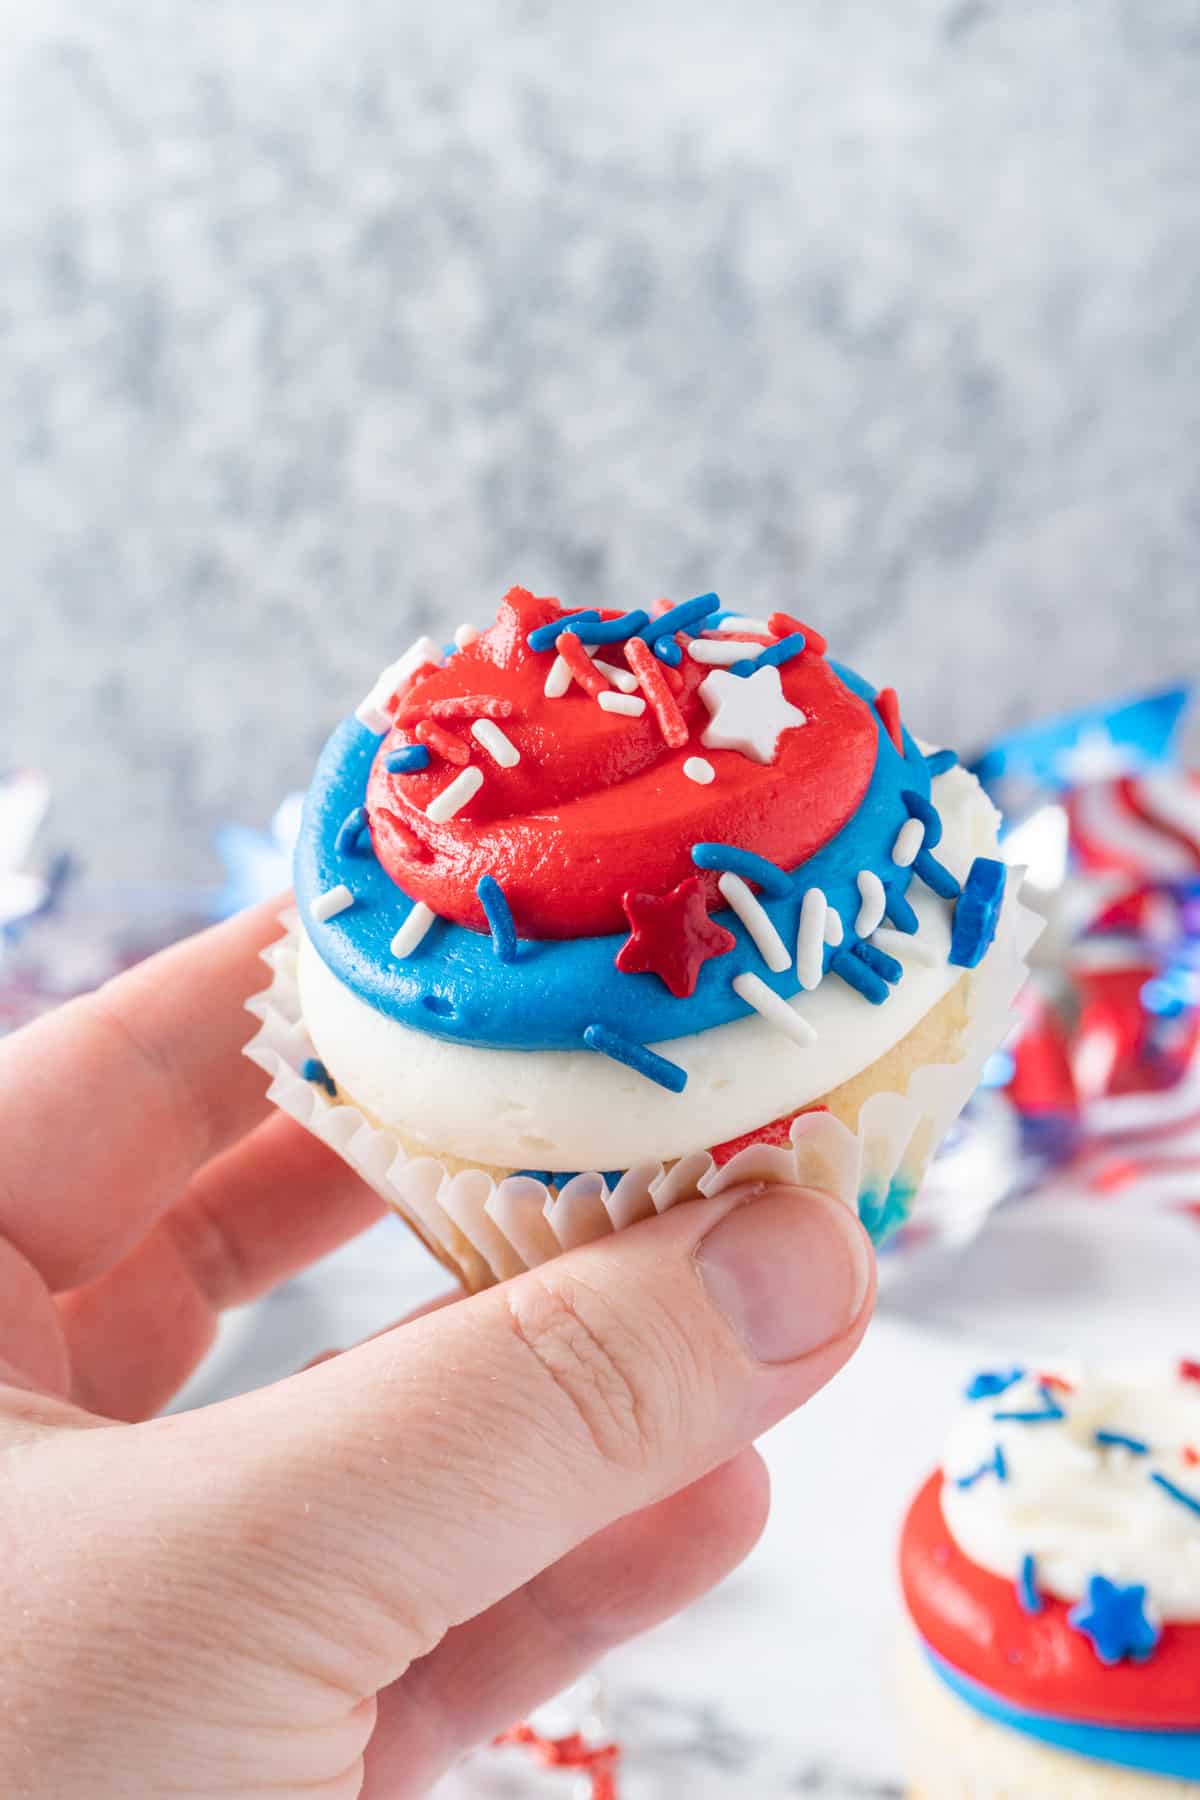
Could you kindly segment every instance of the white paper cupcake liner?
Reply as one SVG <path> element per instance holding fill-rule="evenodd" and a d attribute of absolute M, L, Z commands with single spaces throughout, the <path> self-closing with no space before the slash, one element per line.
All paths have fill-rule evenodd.
<path fill-rule="evenodd" d="M 906 1217 L 930 1156 L 977 1085 L 987 1056 L 1004 1040 L 1013 1021 L 1012 1006 L 1026 975 L 1026 957 L 1043 923 L 1019 898 L 1021 871 L 1012 871 L 995 941 L 979 967 L 965 975 L 970 984 L 968 1016 L 955 1062 L 924 1065 L 913 1072 L 905 1092 L 878 1091 L 863 1103 L 855 1132 L 821 1110 L 802 1113 L 791 1124 L 789 1145 L 748 1145 L 719 1167 L 707 1149 L 698 1149 L 669 1166 L 650 1161 L 625 1172 L 610 1192 L 600 1172 L 578 1173 L 556 1193 L 531 1176 L 513 1175 L 497 1182 L 483 1169 L 448 1170 L 434 1155 L 413 1156 L 386 1130 L 303 1074 L 304 1064 L 317 1055 L 302 1018 L 297 979 L 300 922 L 294 909 L 280 916 L 285 935 L 263 953 L 273 980 L 246 1003 L 261 1025 L 244 1052 L 270 1075 L 269 1098 L 333 1149 L 474 1289 L 487 1286 L 696 1195 L 713 1195 L 734 1184 L 752 1180 L 818 1187 L 857 1209 L 874 1236 L 881 1239 Z"/>

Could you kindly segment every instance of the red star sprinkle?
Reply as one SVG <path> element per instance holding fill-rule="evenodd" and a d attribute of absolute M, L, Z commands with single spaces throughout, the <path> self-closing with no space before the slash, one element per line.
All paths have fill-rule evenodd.
<path fill-rule="evenodd" d="M 889 687 L 879 691 L 875 701 L 876 710 L 883 725 L 896 749 L 903 755 L 904 749 L 900 720 L 899 701 L 895 690 Z"/>
<path fill-rule="evenodd" d="M 616 967 L 624 973 L 645 972 L 656 974 L 676 998 L 693 995 L 701 966 L 707 959 L 728 953 L 735 946 L 735 936 L 710 918 L 700 877 L 690 875 L 668 894 L 659 896 L 631 891 L 623 894 L 623 904 L 632 932 L 615 957 Z"/>
<path fill-rule="evenodd" d="M 1200 1361 L 1185 1359 L 1181 1359 L 1177 1368 L 1177 1374 L 1181 1380 L 1193 1382 L 1200 1382 Z"/>

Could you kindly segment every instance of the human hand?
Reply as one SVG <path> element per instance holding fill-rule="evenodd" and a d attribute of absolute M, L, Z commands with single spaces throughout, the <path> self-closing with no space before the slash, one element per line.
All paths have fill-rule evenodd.
<path fill-rule="evenodd" d="M 840 1202 L 811 1192 L 738 1190 L 685 1204 L 492 1290 L 439 1308 L 270 1388 L 187 1415 L 152 1418 L 209 1346 L 220 1309 L 252 1298 L 366 1226 L 383 1208 L 339 1159 L 265 1101 L 261 1074 L 238 1054 L 249 1027 L 241 1003 L 261 983 L 256 954 L 278 929 L 268 905 L 179 946 L 0 1044 L 0 1787 L 9 1800 L 122 1800 L 149 1795 L 394 1800 L 421 1794 L 457 1756 L 571 1680 L 606 1649 L 686 1605 L 745 1556 L 766 1519 L 767 1479 L 751 1440 L 825 1384 L 855 1348 L 871 1311 L 873 1261 L 860 1228 Z"/>

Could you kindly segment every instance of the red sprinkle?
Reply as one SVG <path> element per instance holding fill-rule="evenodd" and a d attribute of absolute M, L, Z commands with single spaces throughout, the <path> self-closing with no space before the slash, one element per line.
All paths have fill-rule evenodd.
<path fill-rule="evenodd" d="M 417 861 L 428 860 L 430 853 L 429 847 L 413 833 L 407 823 L 395 812 L 386 808 L 378 807 L 372 816 L 372 823 L 378 823 L 403 849 L 406 854 Z"/>
<path fill-rule="evenodd" d="M 486 718 L 494 720 L 510 718 L 514 711 L 513 703 L 509 699 L 483 694 L 470 694 L 462 696 L 452 696 L 435 701 L 425 709 L 430 717 L 439 720 Z"/>
<path fill-rule="evenodd" d="M 1180 1379 L 1191 1382 L 1200 1382 L 1200 1361 L 1185 1359 L 1181 1359 L 1177 1368 L 1177 1372 Z"/>
<path fill-rule="evenodd" d="M 495 1748 L 512 1745 L 526 1748 L 535 1762 L 546 1768 L 564 1768 L 583 1771 L 590 1776 L 591 1784 L 590 1800 L 617 1800 L 615 1766 L 620 1756 L 620 1746 L 614 1742 L 590 1747 L 579 1732 L 559 1739 L 540 1737 L 528 1724 L 517 1724 L 494 1739 Z"/>
<path fill-rule="evenodd" d="M 819 656 L 825 654 L 828 646 L 825 636 L 811 627 L 785 612 L 776 611 L 769 616 L 768 622 L 771 633 L 778 639 L 800 632 L 805 636 L 805 650 Z"/>
<path fill-rule="evenodd" d="M 642 639 L 632 638 L 625 643 L 626 658 L 656 718 L 667 746 L 676 749 L 684 747 L 689 741 L 689 730 L 665 676 L 664 668 Z"/>
<path fill-rule="evenodd" d="M 1183 1447 L 1181 1452 L 1182 1460 L 1189 1466 L 1195 1466 L 1200 1465 L 1200 1453 L 1193 1447 L 1189 1445 Z"/>
<path fill-rule="evenodd" d="M 428 718 L 417 725 L 414 734 L 417 740 L 433 752 L 443 757 L 447 762 L 463 767 L 470 761 L 470 752 L 467 746 L 450 732 Z"/>
<path fill-rule="evenodd" d="M 899 701 L 895 690 L 889 687 L 879 691 L 875 701 L 876 710 L 893 744 L 900 754 L 905 754 L 900 721 Z"/>
<path fill-rule="evenodd" d="M 1057 1375 L 1041 1373 L 1037 1377 L 1037 1381 L 1042 1386 L 1068 1394 L 1074 1392 L 1074 1384 Z"/>
<path fill-rule="evenodd" d="M 597 670 L 578 636 L 569 632 L 563 632 L 556 640 L 555 647 L 558 654 L 566 664 L 574 680 L 593 698 L 610 688 L 610 682 Z"/>
<path fill-rule="evenodd" d="M 701 878 L 694 876 L 686 878 L 667 894 L 657 895 L 628 891 L 622 898 L 631 933 L 618 951 L 614 964 L 623 973 L 649 972 L 657 975 L 677 998 L 693 995 L 701 968 L 706 960 L 730 952 L 736 945 L 736 937 L 709 916 Z"/>

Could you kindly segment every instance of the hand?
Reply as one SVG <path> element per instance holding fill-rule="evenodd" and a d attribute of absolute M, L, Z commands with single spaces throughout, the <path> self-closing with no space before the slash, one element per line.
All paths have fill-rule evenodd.
<path fill-rule="evenodd" d="M 263 980 L 256 954 L 277 930 L 267 906 L 171 950 L 0 1045 L 0 1787 L 8 1798 L 119 1800 L 146 1795 L 396 1800 L 422 1793 L 453 1760 L 571 1680 L 606 1649 L 687 1604 L 745 1556 L 765 1521 L 768 1481 L 750 1441 L 830 1380 L 866 1328 L 873 1290 L 871 1252 L 855 1220 L 832 1198 L 800 1190 L 740 1191 L 691 1202 L 480 1295 L 441 1307 L 268 1389 L 188 1415 L 152 1418 L 210 1344 L 220 1308 L 249 1300 L 365 1227 L 382 1209 L 344 1164 L 265 1101 L 261 1076 L 238 1052 L 249 1028 L 241 1003 Z"/>

